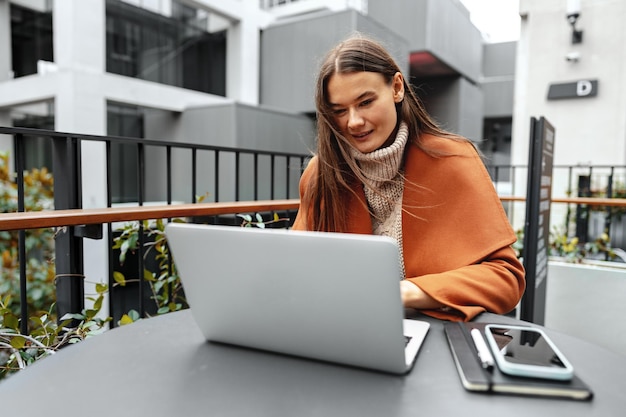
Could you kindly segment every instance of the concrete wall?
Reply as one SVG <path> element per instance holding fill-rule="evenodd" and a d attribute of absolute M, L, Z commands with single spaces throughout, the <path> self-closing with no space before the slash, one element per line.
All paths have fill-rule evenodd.
<path fill-rule="evenodd" d="M 269 151 L 308 155 L 314 147 L 315 129 L 313 121 L 307 116 L 255 106 L 251 106 L 238 103 L 223 104 L 191 108 L 182 113 L 155 111 L 145 121 L 146 136 L 152 139 L 253 150 Z M 237 197 L 234 192 L 236 173 L 233 153 L 221 153 L 218 185 L 220 193 L 216 190 L 215 155 L 212 151 L 197 151 L 197 196 L 205 196 L 206 201 L 234 201 Z M 172 181 L 175 185 L 172 198 L 177 201 L 191 202 L 193 197 L 191 150 L 172 150 Z M 164 149 L 147 147 L 147 153 L 146 199 L 152 201 L 165 201 L 166 178 L 164 174 L 165 160 Z M 283 158 L 275 158 L 276 174 L 274 181 L 274 198 L 298 198 L 299 161 L 295 158 L 288 162 Z M 254 199 L 254 161 L 250 155 L 242 154 L 240 158 L 240 200 Z M 271 199 L 271 185 L 268 181 L 271 165 L 270 157 L 260 156 L 257 162 L 259 170 L 258 199 Z M 290 173 L 290 182 L 287 187 L 287 169 Z"/>
<path fill-rule="evenodd" d="M 571 44 L 571 29 L 565 18 L 566 2 L 558 0 L 521 0 L 520 9 L 525 16 L 522 21 L 522 37 L 523 47 L 519 48 L 516 84 L 516 117 L 515 144 L 514 154 L 517 162 L 527 155 L 528 118 L 532 115 L 545 115 L 556 128 L 556 148 L 555 163 L 562 164 L 592 163 L 597 164 L 622 164 L 626 162 L 626 83 L 626 33 L 622 20 L 626 13 L 626 3 L 620 0 L 582 1 L 582 11 L 578 27 L 584 31 L 583 43 L 575 45 Z M 574 81 L 582 79 L 597 79 L 599 83 L 598 96 L 590 98 L 547 100 L 548 85 L 555 83 Z M 564 58 L 568 52 L 578 52 L 581 59 L 577 62 L 569 62 Z"/>
<path fill-rule="evenodd" d="M 596 262 L 589 264 L 575 264 L 551 260 L 548 265 L 548 273 L 546 295 L 545 326 L 551 329 L 566 333 L 604 347 L 618 354 L 626 355 L 626 324 L 620 320 L 626 313 L 626 305 L 623 301 L 623 295 L 626 291 L 626 269 L 620 264 L 601 262 Z M 579 300 L 584 300 L 584 308 L 581 307 Z"/>
<path fill-rule="evenodd" d="M 491 117 L 510 117 L 513 113 L 515 67 L 517 48 L 517 42 L 506 42 L 502 43 L 484 44 L 483 49 L 483 57 L 481 86 L 484 96 L 483 116 L 486 118 Z"/>
<path fill-rule="evenodd" d="M 513 164 L 526 164 L 528 155 L 529 121 L 531 116 L 545 116 L 556 128 L 554 164 L 614 164 L 621 165 L 626 163 L 626 32 L 622 21 L 626 13 L 626 2 L 619 0 L 581 0 L 582 9 L 577 28 L 583 30 L 583 43 L 571 44 L 572 29 L 566 19 L 566 2 L 562 0 L 520 0 L 521 35 L 518 47 L 516 67 L 512 159 Z M 574 82 L 588 79 L 598 79 L 598 94 L 594 97 L 547 100 L 549 85 L 557 83 Z M 565 196 L 567 189 L 566 178 L 555 178 L 552 188 L 553 197 Z M 552 212 L 553 224 L 562 223 L 564 207 L 555 206 Z M 565 56 L 571 52 L 577 52 L 581 57 L 577 62 L 567 61 Z M 517 181 L 518 185 L 525 184 L 525 178 L 519 177 Z M 520 224 L 522 220 L 517 218 L 516 223 Z"/>
<path fill-rule="evenodd" d="M 408 40 L 410 52 L 423 51 L 428 51 L 474 82 L 478 82 L 481 73 L 482 39 L 480 32 L 473 25 L 469 19 L 469 12 L 458 1 L 424 0 L 368 0 L 368 15 Z"/>
<path fill-rule="evenodd" d="M 390 51 L 403 69 L 408 69 L 408 42 L 369 18 L 354 11 L 344 11 L 334 13 L 330 12 L 307 16 L 270 26 L 263 31 L 261 45 L 262 62 L 261 67 L 261 104 L 297 112 L 310 113 L 315 112 L 314 95 L 315 78 L 322 59 L 331 48 L 354 32 L 358 31 L 377 39 L 390 47 Z"/>
<path fill-rule="evenodd" d="M 483 94 L 478 86 L 461 77 L 428 78 L 428 83 L 419 87 L 416 91 L 423 101 L 428 111 L 435 120 L 445 129 L 462 135 L 474 141 L 482 139 L 482 112 Z"/>

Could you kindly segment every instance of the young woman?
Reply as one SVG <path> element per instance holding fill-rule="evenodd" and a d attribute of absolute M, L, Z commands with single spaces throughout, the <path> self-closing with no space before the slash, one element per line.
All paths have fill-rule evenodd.
<path fill-rule="evenodd" d="M 317 81 L 316 99 L 318 136 L 316 154 L 303 173 L 300 184 L 301 205 L 293 229 L 385 235 L 396 239 L 400 248 L 400 260 L 404 275 L 400 282 L 404 306 L 421 310 L 426 314 L 448 320 L 468 320 L 484 311 L 506 313 L 514 308 L 522 296 L 525 286 L 524 270 L 511 247 L 516 237 L 503 210 L 490 178 L 474 146 L 468 140 L 440 129 L 427 113 L 389 53 L 379 43 L 357 35 L 341 43 L 329 52 L 320 69 Z"/>

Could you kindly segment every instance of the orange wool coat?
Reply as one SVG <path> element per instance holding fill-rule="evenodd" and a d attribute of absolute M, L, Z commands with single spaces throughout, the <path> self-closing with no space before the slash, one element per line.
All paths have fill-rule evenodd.
<path fill-rule="evenodd" d="M 525 288 L 524 270 L 511 247 L 516 238 L 489 176 L 477 152 L 470 143 L 424 135 L 425 145 L 453 156 L 431 157 L 412 144 L 407 144 L 405 164 L 405 184 L 402 203 L 404 209 L 402 215 L 403 253 L 407 279 L 415 283 L 425 292 L 448 308 L 422 311 L 437 318 L 452 320 L 469 320 L 483 311 L 505 313 L 512 310 L 520 299 Z M 372 234 L 372 226 L 362 185 L 356 190 L 359 198 L 347 197 L 348 233 Z M 305 169 L 300 182 L 301 201 L 307 201 L 303 198 L 310 180 L 316 176 L 318 160 L 314 158 Z M 301 206 L 292 228 L 307 231 L 308 208 Z"/>

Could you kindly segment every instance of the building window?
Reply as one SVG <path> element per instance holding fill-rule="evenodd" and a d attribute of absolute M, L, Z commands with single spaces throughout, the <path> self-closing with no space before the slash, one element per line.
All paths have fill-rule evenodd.
<path fill-rule="evenodd" d="M 54 130 L 54 103 L 50 101 L 36 103 L 13 107 L 10 112 L 13 127 L 20 127 L 50 130 Z M 53 164 L 52 141 L 47 137 L 25 136 L 23 138 L 25 146 L 25 169 L 30 170 L 35 168 L 39 169 L 46 167 L 51 173 L 53 170 Z"/>
<path fill-rule="evenodd" d="M 136 144 L 128 144 L 111 142 L 111 164 L 110 181 L 112 203 L 137 202 L 139 197 L 138 192 L 138 150 Z M 138 138 L 144 138 L 144 115 L 142 109 L 136 106 L 110 103 L 107 106 L 107 135 L 112 136 L 120 136 Z"/>
<path fill-rule="evenodd" d="M 127 4 L 118 0 L 106 0 L 106 63 L 108 72 L 223 96 L 226 94 L 226 35 L 224 31 L 213 33 L 201 29 L 202 13 L 177 3 L 173 3 L 173 17 L 169 17 Z"/>
<path fill-rule="evenodd" d="M 15 77 L 20 77 L 37 73 L 38 61 L 44 61 L 53 62 L 53 36 L 52 15 L 52 11 L 41 12 L 16 5 L 11 3 L 10 7 L 11 21 L 11 39 L 13 72 Z"/>
<path fill-rule="evenodd" d="M 511 148 L 512 128 L 512 118 L 488 118 L 484 119 L 483 128 L 483 140 L 479 146 L 489 165 L 493 168 L 493 172 L 490 172 L 493 180 L 499 182 L 506 181 L 510 181 Z M 498 167 L 497 172 L 494 171 L 496 166 Z"/>

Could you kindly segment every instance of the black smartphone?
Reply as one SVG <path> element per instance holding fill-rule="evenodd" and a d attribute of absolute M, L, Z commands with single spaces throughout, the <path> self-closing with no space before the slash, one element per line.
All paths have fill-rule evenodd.
<path fill-rule="evenodd" d="M 501 372 L 515 376 L 540 378 L 560 380 L 571 380 L 574 373 L 574 368 L 542 329 L 526 326 L 517 326 L 493 324 L 485 327 L 486 337 L 491 349 L 496 363 Z"/>

